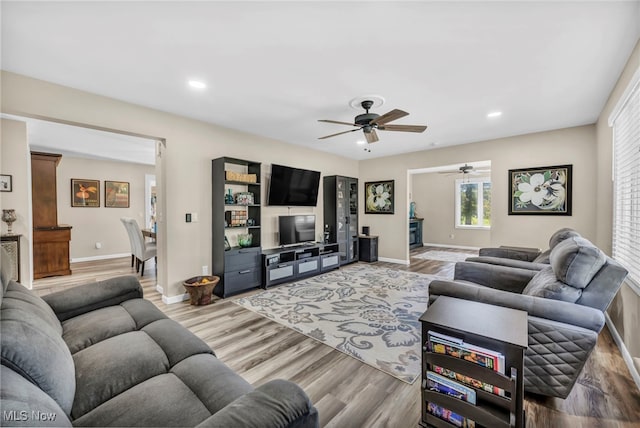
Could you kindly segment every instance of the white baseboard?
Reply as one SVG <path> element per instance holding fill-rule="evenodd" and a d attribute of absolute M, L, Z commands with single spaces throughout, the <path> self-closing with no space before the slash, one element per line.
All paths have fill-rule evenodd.
<path fill-rule="evenodd" d="M 633 362 L 633 360 L 624 343 L 622 338 L 618 332 L 608 313 L 605 311 L 605 316 L 606 324 L 613 337 L 614 341 L 617 345 L 635 383 L 640 391 L 640 375 Z"/>
<path fill-rule="evenodd" d="M 82 262 L 102 260 L 112 259 L 116 258 L 131 257 L 131 253 L 123 253 L 121 254 L 116 254 L 104 255 L 85 257 L 75 258 L 71 258 L 71 262 L 73 263 L 78 262 Z"/>
<path fill-rule="evenodd" d="M 163 288 L 160 284 L 156 284 L 156 291 L 158 291 L 162 296 L 163 292 Z"/>
<path fill-rule="evenodd" d="M 410 263 L 410 261 L 406 260 L 396 259 L 381 257 L 380 258 L 379 256 L 378 261 L 385 262 L 400 264 L 405 265 L 409 265 Z"/>
<path fill-rule="evenodd" d="M 166 297 L 163 293 L 162 299 L 163 303 L 167 304 L 171 304 L 180 303 L 186 300 L 187 300 L 191 299 L 188 293 L 184 293 L 186 294 L 168 297 Z"/>
<path fill-rule="evenodd" d="M 423 246 L 441 247 L 446 248 L 464 249 L 476 251 L 480 249 L 479 247 L 467 246 L 452 245 L 442 244 L 428 243 L 424 243 Z"/>

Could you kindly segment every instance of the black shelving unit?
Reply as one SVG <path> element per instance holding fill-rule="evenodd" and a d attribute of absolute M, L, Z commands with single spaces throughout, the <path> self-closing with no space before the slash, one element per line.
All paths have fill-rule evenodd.
<path fill-rule="evenodd" d="M 359 256 L 358 223 L 358 179 L 349 177 L 339 176 L 327 176 L 323 177 L 324 221 L 329 228 L 329 242 L 334 242 L 338 244 L 340 256 L 340 264 L 342 265 L 358 261 Z"/>
<path fill-rule="evenodd" d="M 442 428 L 454 427 L 454 425 L 427 412 L 429 403 L 434 403 L 459 415 L 474 421 L 477 427 L 515 427 L 524 428 L 523 396 L 524 392 L 523 375 L 524 353 L 527 347 L 527 312 L 444 296 L 439 296 L 436 300 L 421 317 L 423 346 L 422 367 L 422 406 L 421 425 Z M 505 358 L 505 369 L 506 375 L 463 359 L 448 355 L 432 352 L 427 340 L 429 330 L 463 340 L 464 342 L 502 353 Z M 475 387 L 477 401 L 476 405 L 438 392 L 429 390 L 427 386 L 427 373 L 435 365 L 505 390 L 505 397 Z"/>
<path fill-rule="evenodd" d="M 245 290 L 258 287 L 262 284 L 261 262 L 261 163 L 227 157 L 223 157 L 212 160 L 212 273 L 221 278 L 213 292 L 220 297 L 227 297 Z M 248 192 L 253 194 L 253 204 L 228 203 L 225 199 L 228 189 L 232 189 L 232 193 Z M 252 244 L 248 247 L 240 247 L 235 245 L 229 249 L 225 245 L 225 236 L 231 245 L 236 244 L 236 233 L 248 233 L 252 235 Z M 239 180 L 227 180 L 227 171 L 256 175 L 256 182 L 251 182 Z M 240 225 L 230 223 L 226 212 L 239 211 L 243 213 L 244 222 Z"/>

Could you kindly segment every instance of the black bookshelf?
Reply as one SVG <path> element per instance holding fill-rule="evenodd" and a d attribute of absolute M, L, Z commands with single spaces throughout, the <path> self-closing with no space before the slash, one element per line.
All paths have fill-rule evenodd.
<path fill-rule="evenodd" d="M 439 296 L 436 300 L 421 317 L 423 346 L 422 361 L 422 407 L 421 426 L 453 427 L 454 425 L 427 412 L 429 403 L 433 403 L 475 422 L 476 427 L 509 427 L 524 428 L 523 398 L 524 392 L 523 375 L 524 353 L 527 347 L 527 312 L 444 296 Z M 430 331 L 457 338 L 467 343 L 502 353 L 505 359 L 505 375 L 472 362 L 453 356 L 432 352 L 427 338 Z M 474 389 L 476 393 L 477 401 L 476 405 L 432 390 L 427 389 L 427 373 L 435 365 L 505 390 L 505 397 L 464 384 Z"/>

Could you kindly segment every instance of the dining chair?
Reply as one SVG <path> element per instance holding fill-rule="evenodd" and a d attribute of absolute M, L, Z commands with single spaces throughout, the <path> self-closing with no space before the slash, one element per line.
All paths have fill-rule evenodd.
<path fill-rule="evenodd" d="M 146 261 L 153 257 L 157 259 L 157 248 L 156 243 L 147 242 L 142 234 L 141 230 L 136 220 L 132 218 L 123 217 L 121 220 L 127 231 L 129 236 L 132 252 L 132 268 L 134 259 L 136 262 L 136 272 L 140 272 L 142 277 L 144 274 L 144 266 Z"/>

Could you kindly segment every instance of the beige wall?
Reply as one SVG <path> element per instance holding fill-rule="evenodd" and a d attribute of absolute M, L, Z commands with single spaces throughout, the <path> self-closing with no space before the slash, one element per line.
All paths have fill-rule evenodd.
<path fill-rule="evenodd" d="M 31 194 L 30 154 L 28 144 L 26 123 L 17 121 L 1 119 L 0 163 L 0 173 L 12 175 L 12 192 L 0 192 L 0 208 L 5 209 L 15 209 L 18 219 L 12 225 L 13 233 L 22 235 L 21 240 L 21 282 L 28 285 L 32 283 L 32 276 L 30 260 L 32 241 Z M 2 234 L 6 233 L 7 228 L 6 223 L 1 222 Z"/>
<path fill-rule="evenodd" d="M 455 182 L 463 176 L 459 174 L 422 173 L 410 175 L 410 186 L 411 200 L 416 203 L 416 212 L 418 217 L 424 218 L 423 225 L 423 242 L 425 243 L 479 248 L 489 246 L 491 242 L 491 231 L 486 229 L 468 229 L 455 227 Z M 470 176 L 475 179 L 481 176 Z"/>
<path fill-rule="evenodd" d="M 361 209 L 361 224 L 371 226 L 371 232 L 380 236 L 379 241 L 380 258 L 409 261 L 408 238 L 408 170 L 469 162 L 490 160 L 492 185 L 492 225 L 490 235 L 490 245 L 517 245 L 547 248 L 549 236 L 557 229 L 563 227 L 573 227 L 589 239 L 596 239 L 596 199 L 593 194 L 597 184 L 596 169 L 596 138 L 595 125 L 583 126 L 498 139 L 469 144 L 369 160 L 360 162 L 360 182 L 395 179 L 395 215 L 365 215 Z M 573 164 L 573 216 L 508 216 L 508 169 L 557 165 Z"/>
<path fill-rule="evenodd" d="M 612 156 L 613 138 L 612 129 L 608 124 L 608 119 L 630 82 L 632 77 L 640 68 L 640 40 L 636 45 L 596 124 L 597 132 L 597 161 L 598 181 L 597 194 L 599 202 L 597 206 L 597 232 L 596 243 L 610 254 L 612 246 L 613 192 L 612 173 Z M 640 295 L 629 286 L 625 284 L 621 292 L 617 295 L 608 311 L 610 317 L 631 356 L 635 359 L 635 366 L 640 372 L 640 336 L 637 331 L 640 326 Z"/>
<path fill-rule="evenodd" d="M 162 148 L 156 163 L 156 173 L 159 189 L 158 281 L 165 296 L 175 296 L 184 294 L 182 283 L 185 279 L 200 273 L 202 265 L 211 265 L 211 159 L 228 156 L 262 162 L 266 165 L 275 163 L 322 171 L 323 175 L 339 174 L 353 176 L 358 176 L 358 162 L 333 155 L 233 130 L 57 85 L 8 72 L 2 72 L 2 110 L 8 113 L 85 124 L 110 130 L 119 130 L 165 141 L 166 147 Z M 274 242 L 274 222 L 268 219 L 288 210 L 266 206 L 263 212 L 264 227 L 262 238 L 265 247 Z M 185 223 L 185 213 L 199 213 L 199 223 Z M 314 208 L 317 216 L 317 234 L 322 233 L 322 209 Z M 310 212 L 306 209 L 296 209 L 291 212 Z M 265 178 L 269 167 L 263 169 Z"/>
<path fill-rule="evenodd" d="M 137 220 L 141 228 L 145 227 L 144 215 L 145 211 L 145 174 L 155 174 L 155 167 L 130 163 L 76 158 L 64 155 L 57 169 L 58 207 L 58 223 L 72 225 L 70 250 L 71 260 L 106 257 L 113 255 L 124 255 L 132 253 L 125 228 L 120 221 L 120 217 L 131 217 Z M 71 207 L 71 178 L 100 180 L 100 207 Z M 130 183 L 130 208 L 105 208 L 104 203 L 104 180 L 124 181 Z M 97 241 L 103 245 L 101 249 L 94 248 Z"/>

